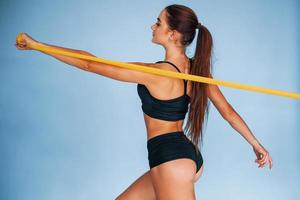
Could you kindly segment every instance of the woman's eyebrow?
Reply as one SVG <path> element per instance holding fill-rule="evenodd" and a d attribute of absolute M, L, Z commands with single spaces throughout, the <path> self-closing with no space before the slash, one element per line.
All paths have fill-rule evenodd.
<path fill-rule="evenodd" d="M 160 18 L 157 18 L 158 21 L 161 22 Z"/>

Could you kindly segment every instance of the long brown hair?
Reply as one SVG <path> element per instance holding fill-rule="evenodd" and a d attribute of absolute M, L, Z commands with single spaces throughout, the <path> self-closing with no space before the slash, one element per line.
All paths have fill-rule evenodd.
<path fill-rule="evenodd" d="M 198 33 L 196 46 L 195 53 L 191 60 L 192 62 L 190 70 L 190 74 L 202 76 L 206 77 L 210 77 L 211 73 L 211 58 L 213 43 L 212 37 L 208 29 L 204 26 L 200 25 L 197 17 L 193 10 L 188 7 L 182 5 L 174 4 L 165 8 L 167 15 L 167 21 L 168 25 L 171 30 L 177 30 L 182 36 L 180 41 L 182 45 L 186 47 L 191 44 L 196 34 L 196 29 L 199 28 Z M 206 122 L 208 117 L 209 109 L 209 103 L 207 93 L 207 88 L 208 84 L 199 82 L 191 81 L 191 92 L 190 96 L 191 98 L 188 115 L 188 120 L 184 129 L 187 133 L 187 136 L 190 138 L 194 145 L 198 146 L 199 141 L 201 141 L 201 146 L 203 143 L 203 127 L 206 115 Z"/>

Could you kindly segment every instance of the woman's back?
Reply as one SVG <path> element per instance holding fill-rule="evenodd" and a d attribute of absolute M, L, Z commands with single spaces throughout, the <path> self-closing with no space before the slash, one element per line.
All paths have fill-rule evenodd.
<path fill-rule="evenodd" d="M 190 101 L 189 90 L 190 92 L 188 81 L 181 79 L 165 77 L 159 77 L 155 83 L 147 86 L 140 84 L 137 85 L 137 90 L 142 103 L 142 109 L 144 113 L 144 118 L 147 130 L 148 139 L 155 136 L 162 134 L 166 132 L 175 131 L 182 131 L 183 121 L 188 110 L 188 106 Z M 190 61 L 186 60 L 177 62 L 163 61 L 158 61 L 156 65 L 160 69 L 183 73 L 188 70 L 190 66 Z"/>

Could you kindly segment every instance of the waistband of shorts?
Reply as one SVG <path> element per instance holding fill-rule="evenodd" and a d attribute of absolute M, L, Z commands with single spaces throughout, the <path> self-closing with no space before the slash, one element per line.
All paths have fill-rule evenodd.
<path fill-rule="evenodd" d="M 171 132 L 165 133 L 155 136 L 154 137 L 149 139 L 147 142 L 148 144 L 151 143 L 158 141 L 162 139 L 169 138 L 175 138 L 186 137 L 183 131 L 174 131 L 176 132 Z"/>

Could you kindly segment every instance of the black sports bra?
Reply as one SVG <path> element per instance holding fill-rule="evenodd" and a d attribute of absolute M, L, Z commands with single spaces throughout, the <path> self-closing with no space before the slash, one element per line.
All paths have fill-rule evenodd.
<path fill-rule="evenodd" d="M 188 110 L 188 106 L 190 101 L 190 97 L 186 94 L 187 86 L 187 80 L 183 79 L 184 83 L 184 94 L 181 96 L 172 99 L 162 100 L 156 98 L 152 96 L 146 86 L 142 84 L 138 84 L 137 87 L 137 91 L 142 103 L 141 107 L 144 113 L 153 118 L 155 118 L 168 121 L 175 121 L 184 119 L 186 114 Z M 166 63 L 170 64 L 176 68 L 179 73 L 181 71 L 172 63 L 168 61 L 159 61 L 155 63 Z"/>

